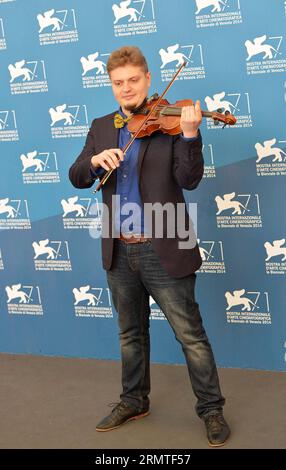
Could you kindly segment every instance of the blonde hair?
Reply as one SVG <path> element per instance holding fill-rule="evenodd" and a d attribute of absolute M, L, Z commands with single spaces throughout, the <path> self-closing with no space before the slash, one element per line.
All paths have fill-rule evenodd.
<path fill-rule="evenodd" d="M 112 52 L 108 60 L 107 65 L 107 71 L 109 75 L 115 68 L 126 66 L 124 65 L 130 64 L 136 66 L 140 66 L 146 74 L 148 71 L 148 67 L 147 62 L 144 56 L 139 48 L 135 46 L 124 46 Z"/>

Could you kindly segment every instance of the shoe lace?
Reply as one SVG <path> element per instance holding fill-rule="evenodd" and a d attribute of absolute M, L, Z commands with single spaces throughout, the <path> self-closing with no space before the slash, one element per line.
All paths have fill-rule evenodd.
<path fill-rule="evenodd" d="M 221 430 L 221 426 L 224 424 L 223 417 L 221 414 L 213 414 L 206 418 L 206 422 L 208 426 L 212 431 L 213 432 L 218 432 Z"/>
<path fill-rule="evenodd" d="M 116 411 L 118 413 L 122 413 L 128 406 L 125 402 L 121 401 L 119 402 L 112 402 L 107 405 L 110 407 L 112 407 L 112 413 Z"/>

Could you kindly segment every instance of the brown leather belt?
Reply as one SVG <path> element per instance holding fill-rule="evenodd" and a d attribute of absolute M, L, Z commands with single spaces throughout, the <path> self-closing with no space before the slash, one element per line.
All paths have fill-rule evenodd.
<path fill-rule="evenodd" d="M 145 243 L 151 241 L 151 239 L 147 237 L 145 237 L 140 234 L 128 235 L 120 234 L 120 235 L 119 239 L 123 241 L 127 244 L 134 243 Z"/>

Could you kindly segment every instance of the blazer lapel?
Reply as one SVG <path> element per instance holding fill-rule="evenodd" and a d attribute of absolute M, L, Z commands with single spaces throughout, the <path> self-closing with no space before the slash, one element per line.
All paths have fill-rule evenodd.
<path fill-rule="evenodd" d="M 137 167 L 138 179 L 140 182 L 140 174 L 143 161 L 146 151 L 151 141 L 151 139 L 148 135 L 147 137 L 144 137 L 141 141 L 139 150 L 138 163 Z"/>
<path fill-rule="evenodd" d="M 114 112 L 110 117 L 108 120 L 105 130 L 105 148 L 118 148 L 119 142 L 119 129 L 114 127 L 114 116 L 116 112 Z M 105 190 L 108 194 L 115 194 L 116 188 L 116 171 L 113 171 L 108 180 L 105 188 L 105 185 L 103 186 Z"/>
<path fill-rule="evenodd" d="M 114 127 L 114 116 L 116 113 L 115 111 L 110 117 L 106 130 L 106 139 L 108 142 L 109 149 L 110 148 L 118 148 L 119 138 L 119 129 Z"/>

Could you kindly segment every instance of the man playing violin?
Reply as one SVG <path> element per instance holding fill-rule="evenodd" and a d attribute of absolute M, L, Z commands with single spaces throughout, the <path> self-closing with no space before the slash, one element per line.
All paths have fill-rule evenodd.
<path fill-rule="evenodd" d="M 120 107 L 118 111 L 93 120 L 83 150 L 70 169 L 69 175 L 72 183 L 76 188 L 89 188 L 109 170 L 116 170 L 102 187 L 103 207 L 108 209 L 103 216 L 102 257 L 119 322 L 122 366 L 122 391 L 119 404 L 96 427 L 97 431 L 105 432 L 115 429 L 127 422 L 147 416 L 149 411 L 150 375 L 149 300 L 151 296 L 161 309 L 172 328 L 185 356 L 192 387 L 197 399 L 196 412 L 205 424 L 210 446 L 222 446 L 229 436 L 230 431 L 222 412 L 225 400 L 221 393 L 217 371 L 211 347 L 203 326 L 198 304 L 195 299 L 196 270 L 201 266 L 201 258 L 195 236 L 189 236 L 192 227 L 183 194 L 183 189 L 191 190 L 197 187 L 203 175 L 202 139 L 199 129 L 202 118 L 199 100 L 193 105 L 182 108 L 180 122 L 181 133 L 174 136 L 160 132 L 135 140 L 126 153 L 122 151 L 131 137 L 128 127 L 128 122 L 146 102 L 152 77 L 145 58 L 137 47 L 127 46 L 115 51 L 110 55 L 107 66 L 114 96 Z M 156 205 L 162 208 L 162 218 L 157 218 L 144 209 Z M 164 212 L 167 204 L 173 208 L 171 222 Z"/>

